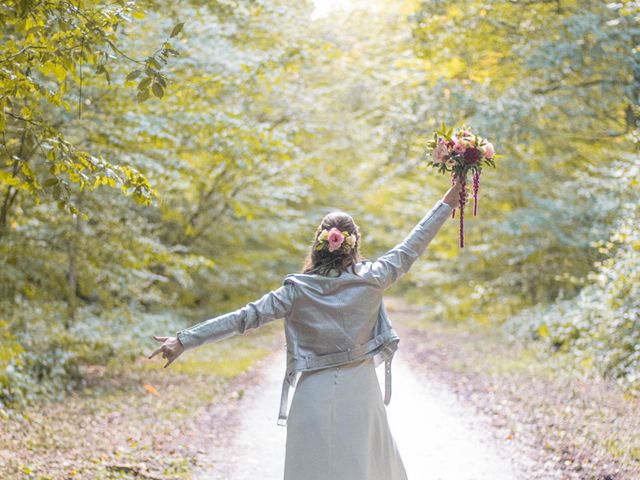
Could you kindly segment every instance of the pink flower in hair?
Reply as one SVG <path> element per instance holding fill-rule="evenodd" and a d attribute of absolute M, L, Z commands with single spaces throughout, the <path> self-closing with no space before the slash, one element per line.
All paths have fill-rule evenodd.
<path fill-rule="evenodd" d="M 332 252 L 338 249 L 342 244 L 344 240 L 344 237 L 340 230 L 333 226 L 329 232 L 328 240 L 329 246 L 329 251 Z"/>

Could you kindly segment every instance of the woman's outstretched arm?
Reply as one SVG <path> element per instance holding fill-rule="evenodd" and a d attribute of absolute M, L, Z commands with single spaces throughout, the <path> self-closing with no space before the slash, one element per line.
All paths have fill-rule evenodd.
<path fill-rule="evenodd" d="M 184 351 L 192 349 L 209 342 L 214 342 L 235 335 L 244 333 L 248 329 L 257 328 L 271 321 L 285 317 L 291 311 L 296 295 L 296 287 L 291 283 L 287 283 L 272 291 L 236 310 L 204 321 L 179 331 L 174 337 L 162 337 L 154 336 L 153 338 L 164 343 L 147 358 L 151 358 L 158 353 L 163 352 L 163 357 L 169 360 L 165 367 L 171 363 Z"/>
<path fill-rule="evenodd" d="M 206 343 L 213 342 L 235 335 L 244 333 L 248 329 L 257 328 L 271 321 L 285 317 L 290 312 L 295 296 L 295 285 L 288 283 L 266 294 L 259 299 L 251 302 L 239 309 L 213 318 L 179 331 L 176 335 L 186 351 Z"/>
<path fill-rule="evenodd" d="M 450 215 L 459 198 L 460 189 L 459 182 L 455 182 L 447 192 L 419 222 L 405 238 L 402 242 L 398 244 L 374 261 L 371 267 L 371 273 L 383 289 L 387 288 L 404 275 L 423 252 Z"/>

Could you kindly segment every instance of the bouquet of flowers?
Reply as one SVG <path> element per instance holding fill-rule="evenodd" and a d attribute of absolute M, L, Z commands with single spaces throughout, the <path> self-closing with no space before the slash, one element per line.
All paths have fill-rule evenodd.
<path fill-rule="evenodd" d="M 454 132 L 452 128 L 448 128 L 443 124 L 440 131 L 435 131 L 433 139 L 427 142 L 428 150 L 427 155 L 430 155 L 431 159 L 428 164 L 437 168 L 442 173 L 451 172 L 453 182 L 457 178 L 461 186 L 459 205 L 460 214 L 459 243 L 460 248 L 464 248 L 464 208 L 467 201 L 467 175 L 470 170 L 473 176 L 473 190 L 474 204 L 473 215 L 477 217 L 478 203 L 478 192 L 480 184 L 480 176 L 483 164 L 495 167 L 494 158 L 496 158 L 493 145 L 485 139 L 473 133 L 469 127 L 463 126 Z M 455 208 L 452 213 L 453 218 L 455 215 Z"/>

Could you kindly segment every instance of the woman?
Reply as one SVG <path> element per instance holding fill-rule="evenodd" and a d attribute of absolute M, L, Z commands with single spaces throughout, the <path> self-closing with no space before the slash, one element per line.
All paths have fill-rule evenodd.
<path fill-rule="evenodd" d="M 285 332 L 287 343 L 287 367 L 283 385 L 278 424 L 287 427 L 284 480 L 406 480 L 407 476 L 401 457 L 389 428 L 385 407 L 391 399 L 391 360 L 400 340 L 391 325 L 382 301 L 383 291 L 410 269 L 451 213 L 460 196 L 460 183 L 454 182 L 453 186 L 418 223 L 403 241 L 374 261 L 362 260 L 359 253 L 360 233 L 351 216 L 343 212 L 332 212 L 326 216 L 316 230 L 313 244 L 301 273 L 287 275 L 279 288 L 235 311 L 210 319 L 178 332 L 172 337 L 153 336 L 162 343 L 148 358 L 161 352 L 167 367 L 186 350 L 244 332 L 280 318 L 285 318 Z M 385 361 L 385 395 L 383 399 L 374 368 Z M 288 394 L 291 387 L 296 388 L 287 416 Z"/>

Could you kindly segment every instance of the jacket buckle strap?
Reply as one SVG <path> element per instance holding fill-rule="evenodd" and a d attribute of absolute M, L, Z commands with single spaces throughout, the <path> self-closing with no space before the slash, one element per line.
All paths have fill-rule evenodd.
<path fill-rule="evenodd" d="M 385 391 L 384 404 L 387 405 L 389 404 L 391 396 L 391 361 L 394 355 L 392 355 L 387 359 L 385 361 Z"/>
<path fill-rule="evenodd" d="M 278 426 L 286 426 L 287 422 L 287 415 L 288 397 L 290 386 L 287 377 L 285 376 L 282 387 L 281 399 L 278 420 L 277 422 Z"/>

